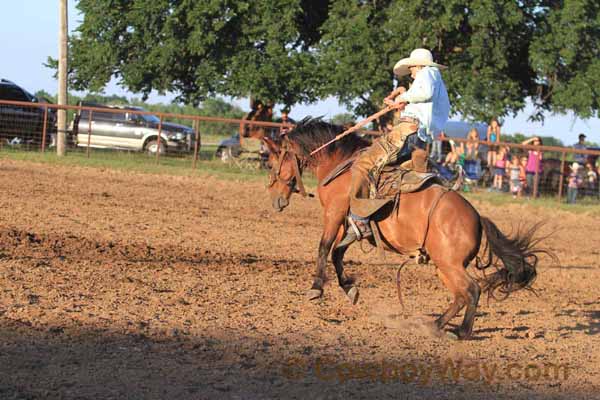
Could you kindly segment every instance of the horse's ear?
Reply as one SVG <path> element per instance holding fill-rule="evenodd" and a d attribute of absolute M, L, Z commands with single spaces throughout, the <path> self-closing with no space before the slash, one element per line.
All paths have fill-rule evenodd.
<path fill-rule="evenodd" d="M 263 141 L 267 147 L 269 151 L 269 152 L 274 153 L 276 154 L 280 152 L 280 145 L 278 144 L 270 138 L 265 136 L 265 137 L 262 138 Z"/>

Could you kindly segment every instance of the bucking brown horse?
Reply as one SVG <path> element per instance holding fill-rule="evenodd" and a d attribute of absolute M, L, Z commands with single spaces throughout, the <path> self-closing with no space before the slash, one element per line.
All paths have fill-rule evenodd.
<path fill-rule="evenodd" d="M 476 310 L 481 292 L 487 292 L 495 297 L 499 294 L 505 298 L 514 291 L 530 287 L 535 278 L 539 254 L 545 253 L 556 259 L 550 251 L 538 247 L 541 239 L 536 237 L 539 225 L 518 232 L 513 236 L 504 235 L 491 220 L 480 215 L 469 202 L 458 193 L 434 183 L 416 192 L 403 194 L 392 208 L 384 208 L 373 217 L 377 222 L 385 250 L 407 255 L 418 253 L 434 262 L 441 280 L 454 296 L 454 300 L 447 310 L 430 326 L 436 335 L 442 335 L 444 326 L 466 306 L 466 310 L 462 324 L 455 333 L 461 339 L 471 338 Z M 332 139 L 344 129 L 319 119 L 305 119 L 289 132 L 281 145 L 265 139 L 270 151 L 270 177 L 269 190 L 273 207 L 280 211 L 288 205 L 292 193 L 297 192 L 307 195 L 301 180 L 303 168 L 312 168 L 319 182 L 318 195 L 323 211 L 324 227 L 319 246 L 316 273 L 309 295 L 310 300 L 322 296 L 327 259 L 330 252 L 339 284 L 354 305 L 358 299 L 358 290 L 353 281 L 344 274 L 343 258 L 347 248 L 336 246 L 343 236 L 347 227 L 345 222 L 349 209 L 350 174 L 349 169 L 332 180 L 330 174 L 337 166 L 353 157 L 370 143 L 355 134 L 348 135 L 312 156 L 310 152 Z M 467 273 L 466 268 L 473 261 L 477 269 L 483 271 L 483 277 L 476 280 Z M 484 232 L 487 240 L 479 257 Z M 490 266 L 495 269 L 492 273 L 485 273 Z M 321 184 L 326 177 L 330 182 L 326 185 Z"/>

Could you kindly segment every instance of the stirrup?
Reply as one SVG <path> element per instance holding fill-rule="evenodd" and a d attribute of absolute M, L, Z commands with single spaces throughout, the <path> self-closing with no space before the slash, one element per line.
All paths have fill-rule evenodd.
<path fill-rule="evenodd" d="M 349 225 L 352 229 L 353 230 L 356 237 L 356 240 L 360 240 L 364 238 L 372 235 L 372 232 L 369 225 L 369 220 L 365 219 L 364 225 L 362 222 L 361 224 L 366 228 L 362 230 L 360 228 L 352 216 L 348 216 L 348 221 Z"/>
<path fill-rule="evenodd" d="M 369 225 L 368 218 L 364 225 L 365 229 L 361 230 L 357 223 L 353 219 L 350 215 L 347 218 L 349 226 L 344 237 L 342 239 L 337 245 L 336 248 L 340 247 L 344 247 L 348 246 L 354 242 L 369 237 L 373 235 Z"/>

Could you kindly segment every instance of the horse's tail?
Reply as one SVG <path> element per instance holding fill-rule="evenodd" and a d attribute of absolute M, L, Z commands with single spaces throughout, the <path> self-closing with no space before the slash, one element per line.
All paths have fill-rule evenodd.
<path fill-rule="evenodd" d="M 548 236 L 536 237 L 541 224 L 536 224 L 526 229 L 518 229 L 514 235 L 508 236 L 502 233 L 492 221 L 485 217 L 481 217 L 481 223 L 487 239 L 483 252 L 487 257 L 487 263 L 482 263 L 480 257 L 476 258 L 476 268 L 484 270 L 491 266 L 496 267 L 496 272 L 482 277 L 483 290 L 496 299 L 503 300 L 513 292 L 522 289 L 530 289 L 537 275 L 538 255 L 545 254 L 558 264 L 558 259 L 554 253 L 537 245 Z M 497 295 L 498 291 L 501 295 L 500 299 Z"/>

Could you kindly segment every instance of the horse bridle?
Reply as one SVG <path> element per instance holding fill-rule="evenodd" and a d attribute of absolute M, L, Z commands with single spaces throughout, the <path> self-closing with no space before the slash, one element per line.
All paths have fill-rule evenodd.
<path fill-rule="evenodd" d="M 302 181 L 302 164 L 296 153 L 288 149 L 288 145 L 284 144 L 278 158 L 276 167 L 270 169 L 269 178 L 269 188 L 279 182 L 280 183 L 290 188 L 291 191 L 300 193 L 304 197 L 308 196 Z M 280 174 L 282 165 L 285 158 L 288 153 L 293 157 L 292 164 L 294 174 L 291 179 L 288 180 L 281 178 Z"/>

